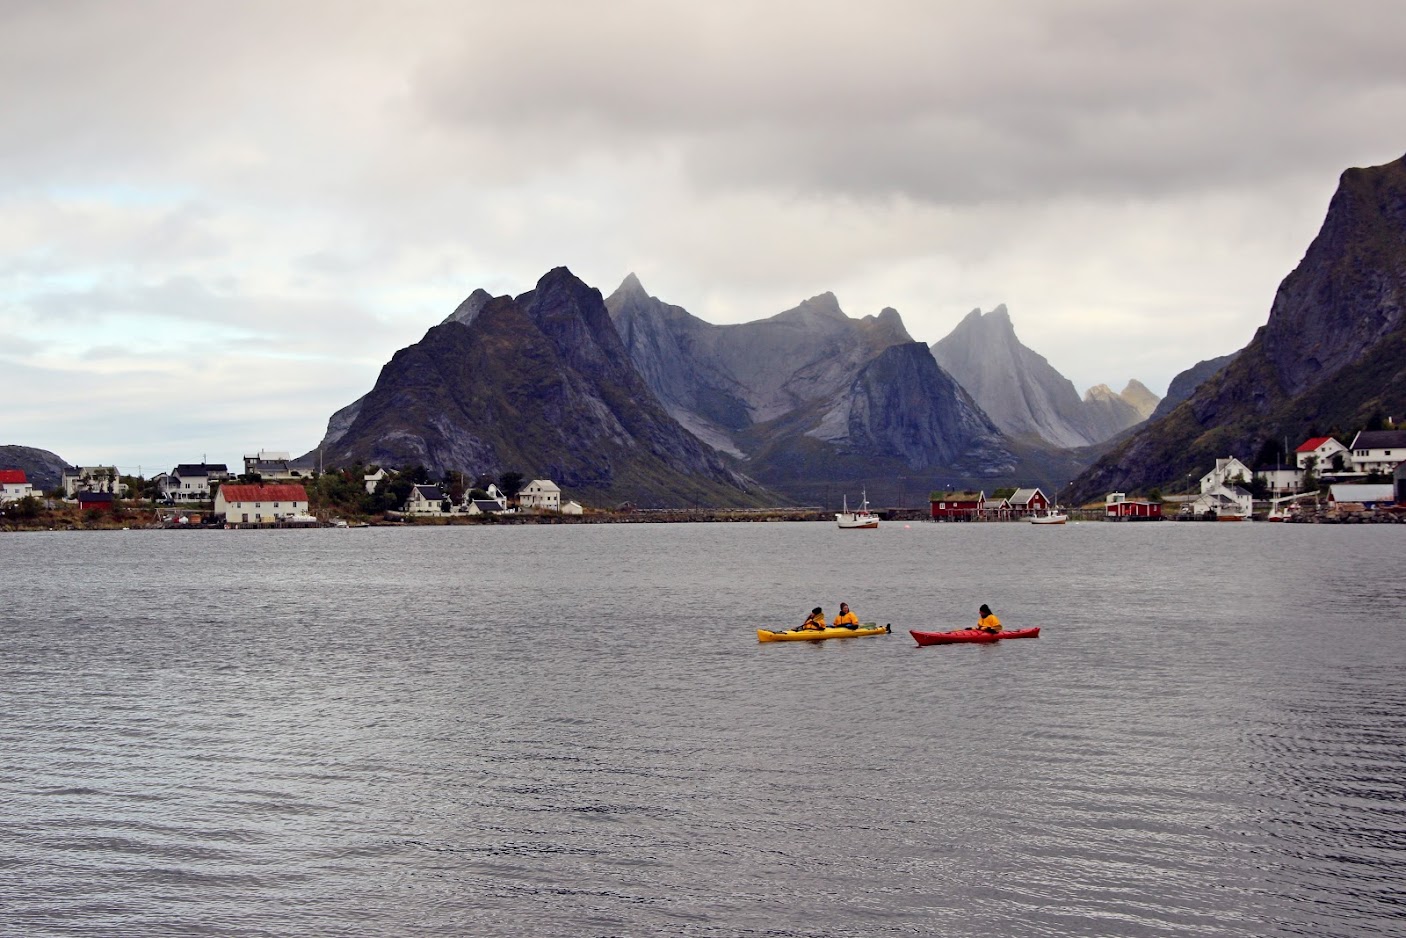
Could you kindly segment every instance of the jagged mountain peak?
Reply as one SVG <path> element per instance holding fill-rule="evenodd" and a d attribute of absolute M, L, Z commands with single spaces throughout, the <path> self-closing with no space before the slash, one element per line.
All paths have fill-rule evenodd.
<path fill-rule="evenodd" d="M 1086 401 L 1103 400 L 1110 400 L 1119 398 L 1119 396 L 1108 384 L 1102 383 L 1090 387 L 1086 392 L 1083 399 Z"/>
<path fill-rule="evenodd" d="M 441 323 L 456 322 L 466 325 L 471 324 L 485 306 L 494 297 L 482 288 L 477 288 L 450 314 Z"/>
<path fill-rule="evenodd" d="M 1142 419 L 1147 419 L 1153 413 L 1161 399 L 1137 379 L 1130 379 L 1119 396 L 1136 410 Z"/>
<path fill-rule="evenodd" d="M 804 300 L 793 308 L 771 318 L 777 321 L 796 321 L 804 323 L 848 322 L 849 318 L 842 310 L 834 294 L 828 291 Z"/>

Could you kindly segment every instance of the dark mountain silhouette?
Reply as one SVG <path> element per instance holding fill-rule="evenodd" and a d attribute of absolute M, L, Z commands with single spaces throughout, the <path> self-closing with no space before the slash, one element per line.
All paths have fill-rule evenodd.
<path fill-rule="evenodd" d="M 399 466 L 422 464 L 436 474 L 459 470 L 471 474 L 513 471 L 552 479 L 570 494 L 597 502 L 630 501 L 642 507 L 687 505 L 736 506 L 778 502 L 775 494 L 767 493 L 672 419 L 634 368 L 598 292 L 561 267 L 543 276 L 535 290 L 518 297 L 490 298 L 479 290 L 418 343 L 396 353 L 367 395 L 334 416 L 323 455 L 327 465 L 376 464 Z"/>

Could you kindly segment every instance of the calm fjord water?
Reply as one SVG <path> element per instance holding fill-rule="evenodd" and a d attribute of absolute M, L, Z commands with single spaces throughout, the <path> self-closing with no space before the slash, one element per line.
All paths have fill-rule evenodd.
<path fill-rule="evenodd" d="M 690 936 L 1093 935 L 1362 935 L 1406 933 L 1406 608 L 1402 527 L 1169 524 L 886 525 L 877 532 L 841 532 L 826 524 L 630 525 L 229 532 L 44 533 L 0 538 L 0 935 L 686 935 Z M 895 634 L 816 645 L 756 643 L 755 627 L 794 625 L 816 603 L 831 614 L 842 599 Z M 966 626 L 985 601 L 1012 627 L 1042 625 L 1042 638 L 987 646 L 915 647 L 905 629 Z"/>

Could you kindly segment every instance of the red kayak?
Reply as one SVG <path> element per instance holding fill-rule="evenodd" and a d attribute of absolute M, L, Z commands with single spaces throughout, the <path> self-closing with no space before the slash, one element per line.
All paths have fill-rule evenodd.
<path fill-rule="evenodd" d="M 911 634 L 919 645 L 931 645 L 957 643 L 991 643 L 1004 639 L 1039 637 L 1039 626 L 1016 630 L 1007 630 L 997 633 L 990 633 L 975 629 L 967 629 L 943 632 L 937 632 L 910 630 Z"/>

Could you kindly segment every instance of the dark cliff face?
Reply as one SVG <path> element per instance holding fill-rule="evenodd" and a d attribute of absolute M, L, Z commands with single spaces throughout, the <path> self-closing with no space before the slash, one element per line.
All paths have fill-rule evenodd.
<path fill-rule="evenodd" d="M 1406 159 L 1381 166 L 1344 172 L 1323 224 L 1298 267 L 1280 284 L 1267 322 L 1225 368 L 1203 382 L 1187 400 L 1107 454 L 1075 483 L 1079 497 L 1092 498 L 1111 490 L 1138 491 L 1155 486 L 1184 488 L 1187 475 L 1205 471 L 1218 456 L 1251 459 L 1266 440 L 1302 441 L 1310 430 L 1352 432 L 1372 416 L 1406 413 L 1406 369 L 1400 351 L 1406 347 L 1406 324 L 1402 312 L 1406 299 Z"/>
<path fill-rule="evenodd" d="M 687 504 L 698 501 L 712 505 L 756 504 L 759 488 L 670 418 L 633 368 L 599 294 L 561 267 L 546 274 L 532 291 L 516 298 L 500 297 L 482 302 L 467 325 L 452 318 L 430 330 L 419 343 L 396 353 L 361 403 L 349 427 L 325 455 L 328 462 L 343 465 L 357 461 L 402 466 L 420 463 L 435 472 L 498 473 L 509 469 L 552 479 L 573 494 L 596 502 L 629 500 L 643 506 Z"/>
<path fill-rule="evenodd" d="M 1202 361 L 1179 373 L 1170 382 L 1166 396 L 1160 401 L 1148 419 L 1157 420 L 1169 413 L 1193 394 L 1201 385 L 1224 369 L 1236 357 L 1236 353 Z"/>
<path fill-rule="evenodd" d="M 949 374 L 939 368 L 924 343 L 890 346 L 862 370 L 849 393 L 848 437 L 850 445 L 869 452 L 902 460 L 911 470 L 962 465 L 977 475 L 995 475 L 1013 470 L 1015 462 L 998 429 Z"/>

